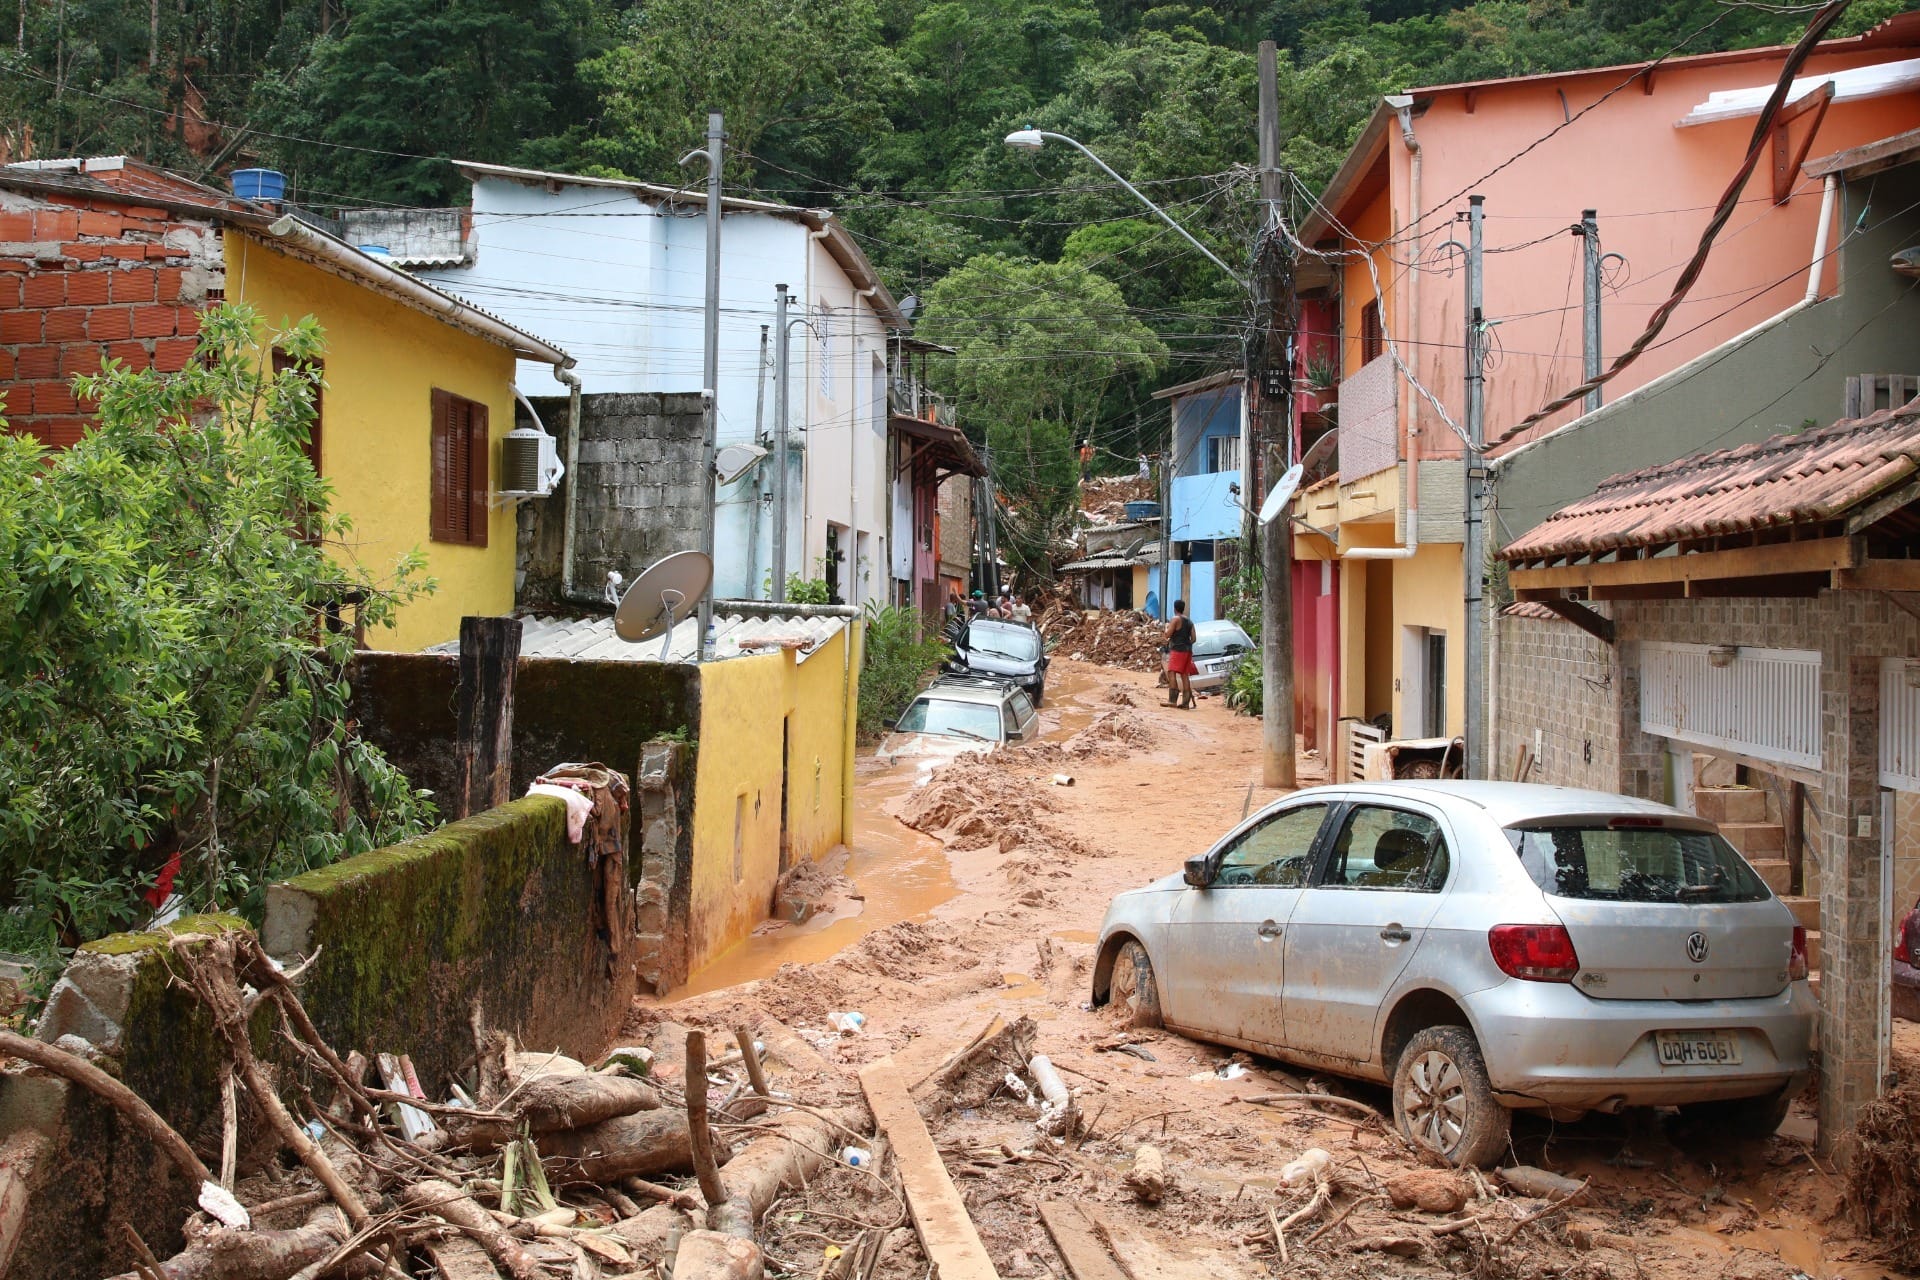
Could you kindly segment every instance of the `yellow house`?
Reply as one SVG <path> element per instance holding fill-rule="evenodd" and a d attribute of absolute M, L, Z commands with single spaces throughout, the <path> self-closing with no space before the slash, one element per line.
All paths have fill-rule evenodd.
<path fill-rule="evenodd" d="M 334 509 L 350 518 L 353 526 L 341 551 L 383 581 L 400 558 L 418 548 L 437 589 L 404 607 L 394 625 L 365 635 L 367 647 L 412 650 L 454 639 L 463 615 L 509 614 L 514 606 L 516 533 L 514 500 L 500 497 L 501 440 L 514 426 L 516 359 L 549 363 L 560 381 L 570 384 L 573 359 L 564 351 L 300 221 L 286 216 L 267 225 L 227 223 L 222 238 L 228 299 L 254 305 L 269 326 L 285 326 L 310 314 L 324 330 L 323 388 L 315 434 L 315 466 L 334 489 Z"/>

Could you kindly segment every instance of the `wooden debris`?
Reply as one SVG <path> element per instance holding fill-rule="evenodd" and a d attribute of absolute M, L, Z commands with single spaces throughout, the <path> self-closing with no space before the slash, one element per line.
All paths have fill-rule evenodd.
<path fill-rule="evenodd" d="M 333 1254 L 346 1239 L 346 1224 L 337 1210 L 329 1206 L 316 1209 L 305 1225 L 294 1229 L 263 1231 L 216 1231 L 190 1243 L 185 1250 L 162 1263 L 140 1265 L 165 1280 L 283 1280 L 298 1271 Z M 142 1280 L 141 1269 L 111 1278 L 115 1280 Z"/>
<path fill-rule="evenodd" d="M 1583 1190 L 1586 1184 L 1533 1166 L 1515 1166 L 1499 1170 L 1500 1177 L 1510 1187 L 1521 1194 L 1538 1198 L 1562 1198 Z"/>
<path fill-rule="evenodd" d="M 682 1237 L 672 1265 L 674 1280 L 763 1280 L 764 1264 L 760 1247 L 752 1241 L 712 1231 L 692 1231 Z"/>
<path fill-rule="evenodd" d="M 1399 1235 L 1379 1235 L 1356 1240 L 1348 1247 L 1355 1252 L 1381 1252 L 1406 1257 L 1418 1256 L 1425 1250 L 1427 1242 L 1420 1237 Z"/>
<path fill-rule="evenodd" d="M 1125 1184 L 1142 1204 L 1157 1205 L 1163 1200 L 1166 1186 L 1166 1173 L 1164 1157 L 1156 1147 L 1143 1143 L 1136 1150 L 1132 1166 L 1125 1178 Z"/>
<path fill-rule="evenodd" d="M 400 1193 L 401 1202 L 419 1212 L 432 1214 L 467 1233 L 515 1280 L 546 1280 L 539 1261 L 501 1227 L 489 1213 L 454 1185 L 440 1180 L 424 1180 L 407 1186 Z"/>
<path fill-rule="evenodd" d="M 884 1058 L 862 1067 L 859 1077 L 879 1129 L 893 1145 L 910 1212 L 924 1251 L 942 1280 L 998 1280 L 996 1271 L 937 1151 L 927 1129 L 891 1059 Z M 1020 1019 L 1031 1028 L 1030 1019 Z"/>
<path fill-rule="evenodd" d="M 447 1239 L 427 1242 L 422 1250 L 435 1268 L 440 1280 L 498 1280 L 498 1273 L 493 1266 L 490 1257 L 477 1241 L 465 1236 L 455 1236 Z"/>
<path fill-rule="evenodd" d="M 703 1195 L 711 1209 L 726 1203 L 727 1195 L 719 1175 L 713 1137 L 709 1125 L 705 1032 L 694 1028 L 687 1033 L 686 1042 L 685 1106 L 693 1166 Z"/>
<path fill-rule="evenodd" d="M 1128 1280 L 1128 1275 L 1116 1262 L 1088 1219 L 1077 1205 L 1066 1201 L 1042 1201 L 1039 1206 L 1041 1220 L 1075 1280 Z"/>
<path fill-rule="evenodd" d="M 552 1132 L 541 1136 L 538 1145 L 549 1175 L 558 1183 L 616 1183 L 629 1176 L 650 1177 L 664 1173 L 685 1173 L 693 1170 L 693 1155 L 687 1118 L 679 1111 L 659 1110 L 618 1117 L 586 1128 Z"/>

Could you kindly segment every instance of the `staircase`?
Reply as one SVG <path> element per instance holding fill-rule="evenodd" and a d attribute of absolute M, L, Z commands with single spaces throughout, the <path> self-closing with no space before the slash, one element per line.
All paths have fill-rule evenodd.
<path fill-rule="evenodd" d="M 1696 776 L 1720 785 L 1697 784 L 1694 793 L 1694 807 L 1699 816 L 1717 824 L 1723 834 L 1793 913 L 1797 922 L 1807 929 L 1808 958 L 1812 987 L 1818 992 L 1820 962 L 1820 909 L 1817 897 L 1793 896 L 1792 867 L 1786 855 L 1784 825 L 1770 818 L 1770 794 L 1764 789 L 1732 785 L 1730 765 L 1724 783 L 1713 767 L 1699 769 Z"/>

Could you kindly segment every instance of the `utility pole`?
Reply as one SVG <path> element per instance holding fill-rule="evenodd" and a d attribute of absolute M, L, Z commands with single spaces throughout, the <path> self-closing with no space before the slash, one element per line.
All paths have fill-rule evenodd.
<path fill-rule="evenodd" d="M 775 389 L 774 425 L 775 433 L 775 482 L 774 525 L 772 539 L 772 581 L 771 600 L 785 603 L 787 578 L 789 402 L 789 331 L 788 310 L 790 297 L 786 283 L 778 283 L 776 287 L 776 317 L 774 335 Z"/>
<path fill-rule="evenodd" d="M 700 548 L 711 564 L 716 550 L 717 476 L 715 461 L 717 434 L 717 391 L 723 152 L 725 137 L 722 113 L 710 110 L 705 155 L 708 164 L 706 213 L 706 281 L 703 354 L 703 436 L 702 469 L 704 492 Z M 714 591 L 710 588 L 701 598 L 697 612 L 696 661 L 704 660 L 706 639 L 712 627 Z"/>
<path fill-rule="evenodd" d="M 1484 519 L 1487 473 L 1482 454 L 1484 438 L 1483 196 L 1469 196 L 1469 244 L 1466 275 L 1466 443 L 1465 458 L 1466 516 L 1463 552 L 1465 587 L 1465 633 L 1466 777 L 1484 780 L 1488 775 L 1486 642 L 1483 591 L 1485 568 Z"/>
<path fill-rule="evenodd" d="M 1268 208 L 1255 268 L 1256 332 L 1264 345 L 1256 362 L 1260 373 L 1246 390 L 1258 395 L 1259 419 L 1255 457 L 1245 459 L 1242 500 L 1257 508 L 1264 498 L 1262 487 L 1290 466 L 1292 429 L 1291 346 L 1296 306 L 1290 258 L 1278 234 L 1282 201 L 1277 80 L 1277 43 L 1263 40 L 1258 47 L 1259 82 L 1258 129 L 1261 198 Z M 1293 548 L 1291 508 L 1259 528 L 1262 575 L 1262 782 L 1269 788 L 1293 789 L 1296 785 L 1292 574 Z"/>
<path fill-rule="evenodd" d="M 1577 232 L 1583 239 L 1584 270 L 1583 275 L 1583 378 L 1589 382 L 1600 375 L 1602 364 L 1601 331 L 1601 259 L 1596 210 L 1583 210 L 1582 219 Z M 1585 397 L 1584 411 L 1591 412 L 1602 406 L 1602 387 L 1595 386 Z"/>
<path fill-rule="evenodd" d="M 1161 456 L 1160 467 L 1160 537 L 1161 555 L 1159 619 L 1164 624 L 1170 620 L 1172 602 L 1175 596 L 1171 575 L 1171 498 L 1174 449 L 1177 439 L 1170 408 L 1170 419 L 1167 445 Z"/>

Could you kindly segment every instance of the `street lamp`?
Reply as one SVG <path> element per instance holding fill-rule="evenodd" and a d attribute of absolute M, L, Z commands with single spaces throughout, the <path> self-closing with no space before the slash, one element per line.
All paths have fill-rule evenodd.
<path fill-rule="evenodd" d="M 1030 128 L 1009 133 L 1004 140 L 1006 145 L 1016 149 L 1040 151 L 1048 139 L 1060 141 L 1078 150 L 1230 277 L 1245 288 L 1249 283 L 1172 218 L 1169 214 L 1153 202 L 1080 142 L 1063 134 Z"/>

